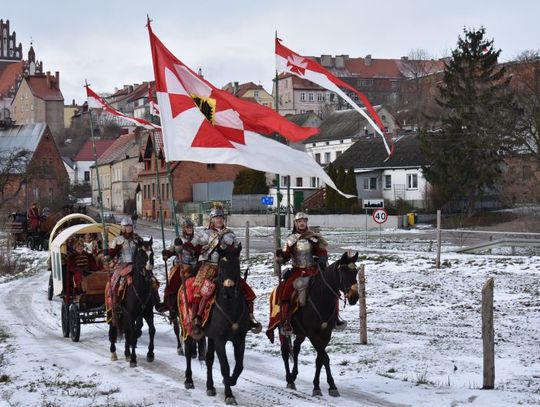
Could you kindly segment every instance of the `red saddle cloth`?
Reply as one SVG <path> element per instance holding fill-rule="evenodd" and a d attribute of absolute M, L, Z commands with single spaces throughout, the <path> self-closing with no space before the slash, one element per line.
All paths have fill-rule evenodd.
<path fill-rule="evenodd" d="M 270 308 L 268 329 L 267 327 L 266 334 L 267 336 L 272 343 L 274 342 L 274 332 L 275 328 L 279 326 L 281 320 L 279 300 L 281 296 L 281 291 L 283 287 L 283 283 L 281 283 L 272 290 L 269 301 Z M 292 317 L 299 307 L 298 298 L 296 290 L 295 290 L 291 298 L 290 317 Z"/>
<path fill-rule="evenodd" d="M 132 281 L 131 274 L 132 268 L 132 264 L 125 264 L 115 269 L 115 270 L 111 278 L 107 283 L 105 289 L 106 318 L 107 323 L 111 324 L 113 321 L 113 317 L 112 310 L 116 308 L 123 298 L 125 293 L 125 289 Z M 123 276 L 124 278 L 121 284 L 120 281 Z"/>
<path fill-rule="evenodd" d="M 195 277 L 191 277 L 186 280 L 186 291 L 182 285 L 178 291 L 178 295 L 179 321 L 182 328 L 182 335 L 185 340 L 191 333 L 192 329 L 192 320 L 194 316 L 192 313 L 192 306 L 194 298 L 194 288 L 193 284 L 195 280 Z M 215 289 L 211 297 L 206 303 L 202 315 L 202 326 L 204 329 L 215 301 Z M 185 294 L 187 294 L 187 304 L 186 301 Z"/>

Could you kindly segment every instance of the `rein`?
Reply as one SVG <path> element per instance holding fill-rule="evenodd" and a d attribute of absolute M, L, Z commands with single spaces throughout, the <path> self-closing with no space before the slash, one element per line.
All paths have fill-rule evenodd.
<path fill-rule="evenodd" d="M 132 286 L 133 292 L 141 306 L 141 310 L 143 313 L 146 308 L 151 297 L 152 292 L 151 287 L 151 275 L 148 279 L 146 275 L 146 269 L 143 274 L 140 270 L 135 270 L 135 265 L 134 263 L 133 269 L 133 273 L 137 272 L 141 277 L 147 281 L 150 286 L 150 289 L 148 290 L 148 294 L 145 300 L 143 301 L 137 290 L 137 289 L 133 283 Z M 150 261 L 150 255 L 148 255 L 147 265 Z M 146 265 L 144 266 L 140 266 L 142 267 L 146 267 Z"/>

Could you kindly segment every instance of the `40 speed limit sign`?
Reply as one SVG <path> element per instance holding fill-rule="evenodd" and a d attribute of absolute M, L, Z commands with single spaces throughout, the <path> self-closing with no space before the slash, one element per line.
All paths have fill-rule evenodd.
<path fill-rule="evenodd" d="M 373 212 L 372 217 L 375 222 L 379 224 L 382 224 L 386 222 L 388 218 L 388 214 L 386 210 L 384 209 L 378 209 Z"/>

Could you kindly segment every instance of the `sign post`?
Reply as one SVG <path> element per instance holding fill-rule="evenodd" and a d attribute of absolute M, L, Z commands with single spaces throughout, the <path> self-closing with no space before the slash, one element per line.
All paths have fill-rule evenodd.
<path fill-rule="evenodd" d="M 375 222 L 379 224 L 379 242 L 380 248 L 382 245 L 382 224 L 386 222 L 388 218 L 388 214 L 386 210 L 383 208 L 379 209 L 378 209 L 373 212 L 372 217 Z"/>
<path fill-rule="evenodd" d="M 368 210 L 375 210 L 375 212 L 380 209 L 384 209 L 384 199 L 380 198 L 372 198 L 370 199 L 362 199 L 362 207 L 365 211 L 365 232 L 366 248 L 368 244 Z M 372 217 L 374 214 L 373 212 Z"/>

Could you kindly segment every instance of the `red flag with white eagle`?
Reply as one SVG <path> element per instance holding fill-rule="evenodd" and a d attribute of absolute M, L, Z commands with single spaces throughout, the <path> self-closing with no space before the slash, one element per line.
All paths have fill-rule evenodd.
<path fill-rule="evenodd" d="M 87 99 L 89 108 L 100 108 L 107 112 L 111 114 L 122 118 L 138 126 L 141 126 L 147 129 L 159 129 L 160 127 L 151 123 L 148 121 L 143 119 L 125 115 L 125 114 L 113 108 L 108 104 L 106 103 L 104 99 L 97 94 L 87 85 L 85 86 L 87 93 Z"/>
<path fill-rule="evenodd" d="M 282 44 L 280 39 L 276 37 L 275 44 L 275 48 L 277 67 L 280 72 L 287 72 L 317 84 L 324 88 L 334 92 L 349 103 L 354 109 L 364 116 L 371 126 L 382 136 L 385 147 L 389 156 L 393 153 L 393 143 L 383 132 L 384 126 L 377 113 L 365 95 L 337 77 L 312 59 L 300 55 L 289 49 Z M 369 115 L 352 100 L 340 87 L 344 88 L 356 94 L 368 111 Z"/>
<path fill-rule="evenodd" d="M 152 31 L 148 23 L 155 78 L 157 100 L 161 111 L 161 122 L 166 161 L 193 161 L 207 163 L 235 164 L 262 171 L 277 173 L 284 175 L 318 177 L 326 184 L 337 190 L 335 184 L 322 168 L 309 155 L 263 135 L 278 133 L 287 139 L 293 141 L 300 141 L 316 133 L 317 129 L 297 126 L 269 108 L 237 98 L 229 93 L 217 88 L 198 75 L 171 53 Z"/>

